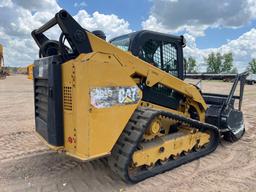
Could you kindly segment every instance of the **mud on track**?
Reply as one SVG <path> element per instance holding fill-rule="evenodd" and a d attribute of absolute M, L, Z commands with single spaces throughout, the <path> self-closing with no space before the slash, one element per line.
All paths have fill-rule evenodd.
<path fill-rule="evenodd" d="M 159 191 L 223 191 L 227 192 L 244 191 L 256 191 L 256 86 L 247 86 L 243 106 L 246 122 L 246 133 L 243 138 L 239 142 L 232 144 L 223 141 L 214 153 L 205 157 L 168 172 L 164 173 L 135 185 L 127 185 L 120 180 L 118 176 L 114 175 L 107 166 L 106 158 L 85 163 L 82 163 L 61 154 L 51 152 L 47 148 L 37 137 L 33 131 L 34 127 L 33 94 L 32 90 L 33 88 L 32 81 L 27 80 L 25 76 L 12 76 L 0 82 L 0 191 L 43 191 L 76 191 Z M 230 83 L 216 82 L 203 82 L 204 91 L 212 92 L 227 93 L 231 85 Z"/>

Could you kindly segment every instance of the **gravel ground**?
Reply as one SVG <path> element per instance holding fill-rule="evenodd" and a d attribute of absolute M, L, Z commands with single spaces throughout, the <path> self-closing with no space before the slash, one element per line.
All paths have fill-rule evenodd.
<path fill-rule="evenodd" d="M 189 191 L 193 192 L 214 191 L 234 192 L 239 191 L 256 191 L 256 131 L 255 127 L 256 123 L 256 86 L 246 86 L 245 96 L 243 107 L 247 130 L 244 136 L 239 142 L 231 144 L 224 141 L 223 140 L 215 152 L 205 157 L 182 166 L 173 170 L 148 179 L 135 185 L 128 185 L 122 182 L 119 177 L 113 174 L 108 167 L 105 159 L 101 159 L 85 163 L 79 162 L 63 155 L 48 150 L 46 146 L 38 139 L 34 132 L 33 89 L 32 80 L 27 80 L 25 76 L 11 76 L 4 80 L 0 80 L 0 187 L 0 191 L 8 192 L 33 191 L 39 192 L 66 191 L 74 192 L 85 191 L 175 191 Z M 203 91 L 212 92 L 227 93 L 231 85 L 230 83 L 203 81 Z"/>

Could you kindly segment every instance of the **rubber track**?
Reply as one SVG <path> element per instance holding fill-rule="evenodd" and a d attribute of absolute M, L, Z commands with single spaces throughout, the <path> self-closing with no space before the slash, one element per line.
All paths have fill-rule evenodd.
<path fill-rule="evenodd" d="M 174 168 L 181 165 L 204 156 L 212 152 L 217 148 L 220 138 L 219 129 L 211 124 L 203 123 L 199 121 L 195 120 L 179 115 L 163 111 L 161 111 L 143 107 L 139 107 L 134 113 L 130 119 L 124 130 L 120 136 L 117 142 L 113 148 L 112 153 L 108 160 L 110 168 L 122 178 L 125 182 L 130 183 L 134 183 L 138 182 L 147 178 Z M 153 168 L 143 170 L 137 175 L 131 177 L 128 173 L 128 169 L 132 161 L 132 157 L 133 153 L 137 150 L 137 147 L 142 139 L 143 135 L 147 128 L 154 119 L 154 118 L 158 116 L 161 115 L 170 119 L 178 121 L 183 125 L 187 125 L 191 127 L 196 128 L 203 132 L 206 131 L 211 132 L 211 140 L 207 147 L 201 150 L 191 152 L 184 156 L 179 157 L 177 160 L 172 160 L 163 165 L 158 165 Z"/>

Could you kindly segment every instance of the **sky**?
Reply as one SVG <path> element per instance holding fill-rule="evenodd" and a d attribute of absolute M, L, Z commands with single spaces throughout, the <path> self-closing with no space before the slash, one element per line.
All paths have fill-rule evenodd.
<path fill-rule="evenodd" d="M 256 58 L 256 43 L 254 43 L 256 38 L 256 0 L 127 0 L 39 0 L 0 0 L 0 43 L 4 45 L 4 50 L 5 64 L 8 66 L 26 66 L 38 58 L 38 48 L 30 35 L 31 31 L 39 27 L 53 17 L 55 13 L 62 9 L 66 9 L 83 27 L 90 31 L 98 29 L 103 30 L 106 34 L 108 39 L 124 34 L 144 29 L 185 36 L 187 41 L 187 45 L 184 51 L 185 58 L 191 56 L 195 58 L 200 67 L 205 63 L 205 59 L 210 52 L 221 52 L 222 54 L 232 52 L 234 57 L 234 64 L 240 72 L 244 71 L 252 58 Z M 58 30 L 51 30 L 48 34 L 52 37 L 58 37 Z"/>

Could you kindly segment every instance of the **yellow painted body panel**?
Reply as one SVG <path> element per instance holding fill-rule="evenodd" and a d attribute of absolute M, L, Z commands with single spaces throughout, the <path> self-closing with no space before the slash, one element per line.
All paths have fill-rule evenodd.
<path fill-rule="evenodd" d="M 3 47 L 0 43 L 0 58 L 4 57 L 3 56 Z"/>
<path fill-rule="evenodd" d="M 33 79 L 33 70 L 34 64 L 31 64 L 27 66 L 27 74 L 28 74 L 27 78 L 31 80 Z"/>
<path fill-rule="evenodd" d="M 165 137 L 159 138 L 155 141 L 144 146 L 144 149 L 136 151 L 133 155 L 133 161 L 136 166 L 147 165 L 149 166 L 156 163 L 159 159 L 163 161 L 171 156 L 175 156 L 180 155 L 180 151 L 189 152 L 197 144 L 199 148 L 200 147 L 208 143 L 210 138 L 210 136 L 206 133 L 198 132 L 194 133 L 189 130 L 183 130 L 181 131 L 185 134 L 176 138 L 171 138 Z M 159 150 L 161 147 L 165 149 L 163 152 Z M 197 141 L 200 140 L 199 144 Z"/>
<path fill-rule="evenodd" d="M 120 62 L 125 71 L 130 75 L 137 73 L 147 78 L 146 82 L 147 86 L 151 87 L 157 83 L 159 83 L 168 87 L 189 97 L 199 105 L 205 110 L 207 109 L 207 105 L 204 100 L 202 96 L 195 86 L 187 83 L 182 80 L 177 78 L 142 60 L 128 52 L 126 52 L 108 43 L 92 34 L 87 32 L 92 48 L 94 52 L 102 52 L 111 54 L 115 56 Z"/>
<path fill-rule="evenodd" d="M 0 43 L 0 56 L 3 56 L 3 47 Z"/>
<path fill-rule="evenodd" d="M 117 59 L 110 54 L 98 53 L 93 53 L 91 54 L 82 54 L 74 60 L 71 60 L 62 65 L 62 75 L 64 102 L 67 101 L 67 91 L 67 87 L 71 87 L 72 106 L 71 109 L 64 105 L 64 134 L 65 142 L 64 147 L 68 154 L 82 160 L 87 160 L 104 155 L 109 154 L 116 141 L 120 135 L 134 111 L 138 108 L 139 103 L 121 106 L 116 106 L 105 108 L 95 108 L 90 103 L 90 89 L 99 87 L 136 86 L 136 84 L 129 76 L 126 71 L 122 69 L 121 65 Z"/>
<path fill-rule="evenodd" d="M 4 66 L 4 62 L 3 51 L 3 45 L 0 44 L 0 68 Z"/>

